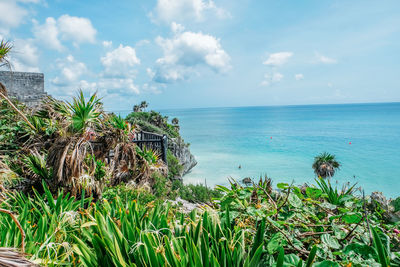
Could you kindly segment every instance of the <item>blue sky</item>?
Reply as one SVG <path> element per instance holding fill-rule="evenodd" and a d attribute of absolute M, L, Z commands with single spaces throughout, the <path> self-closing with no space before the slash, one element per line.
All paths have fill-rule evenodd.
<path fill-rule="evenodd" d="M 146 99 L 154 109 L 200 107 L 314 104 L 368 102 L 400 102 L 400 1 L 321 1 L 181 0 L 134 1 L 70 0 L 0 0 L 0 37 L 12 41 L 15 47 L 11 57 L 14 70 L 44 72 L 46 80 L 46 91 L 56 97 L 69 99 L 80 88 L 87 94 L 97 91 L 103 99 L 106 109 L 111 111 L 129 111 L 135 103 Z"/>

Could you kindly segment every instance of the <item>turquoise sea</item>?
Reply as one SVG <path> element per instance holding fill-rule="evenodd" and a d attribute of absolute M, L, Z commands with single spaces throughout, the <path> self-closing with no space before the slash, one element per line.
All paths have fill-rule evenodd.
<path fill-rule="evenodd" d="M 383 191 L 388 197 L 400 196 L 400 103 L 385 103 L 381 104 L 360 104 L 326 105 L 257 107 L 217 108 L 166 110 L 160 111 L 171 118 L 178 117 L 181 125 L 181 134 L 188 143 L 199 164 L 183 179 L 187 183 L 204 183 L 205 179 L 208 185 L 227 184 L 227 178 L 231 177 L 238 180 L 248 176 L 254 178 L 266 174 L 273 179 L 275 185 L 279 182 L 290 182 L 294 180 L 296 184 L 314 181 L 315 176 L 311 167 L 314 155 L 325 151 L 335 154 L 343 166 L 333 178 L 341 184 L 348 181 L 357 182 L 369 193 L 373 191 Z"/>

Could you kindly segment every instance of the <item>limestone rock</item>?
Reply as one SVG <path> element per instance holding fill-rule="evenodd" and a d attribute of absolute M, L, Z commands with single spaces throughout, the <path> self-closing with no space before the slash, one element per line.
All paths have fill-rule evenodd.
<path fill-rule="evenodd" d="M 173 154 L 178 160 L 181 165 L 183 165 L 183 168 L 180 174 L 182 176 L 188 173 L 193 167 L 197 165 L 197 161 L 196 161 L 194 156 L 190 153 L 189 145 L 184 142 L 182 138 L 172 138 L 168 140 L 168 146 Z"/>
<path fill-rule="evenodd" d="M 396 211 L 391 199 L 387 200 L 385 196 L 380 192 L 373 192 L 370 197 L 372 202 L 373 207 L 377 207 L 378 204 L 382 209 L 386 210 L 385 211 L 384 215 L 386 219 L 392 222 L 396 222 L 400 221 L 400 211 Z"/>
<path fill-rule="evenodd" d="M 170 202 L 174 205 L 180 206 L 180 208 L 181 212 L 186 214 L 190 213 L 193 209 L 199 208 L 202 206 L 199 204 L 195 204 L 188 201 L 180 198 L 178 197 L 175 201 L 169 200 L 169 202 Z"/>

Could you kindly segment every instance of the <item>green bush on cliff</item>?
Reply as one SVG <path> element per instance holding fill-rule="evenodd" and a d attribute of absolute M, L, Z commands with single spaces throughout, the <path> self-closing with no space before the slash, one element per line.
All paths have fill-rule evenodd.
<path fill-rule="evenodd" d="M 174 138 L 179 137 L 179 133 L 178 128 L 173 125 L 168 123 L 168 117 L 162 115 L 158 112 L 154 111 L 145 112 L 139 111 L 141 112 L 133 112 L 127 115 L 126 120 L 131 123 L 139 126 L 143 131 L 154 132 L 160 134 L 166 134 L 170 138 Z"/>
<path fill-rule="evenodd" d="M 180 176 L 181 170 L 182 172 L 183 167 L 179 162 L 177 158 L 174 156 L 170 150 L 168 150 L 167 153 L 167 159 L 169 174 L 168 172 L 168 177 L 171 179 L 176 178 L 174 177 Z"/>

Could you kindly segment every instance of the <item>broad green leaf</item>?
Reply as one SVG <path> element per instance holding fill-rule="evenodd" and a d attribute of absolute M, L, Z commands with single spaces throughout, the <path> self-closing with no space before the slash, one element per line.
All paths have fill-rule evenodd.
<path fill-rule="evenodd" d="M 329 234 L 323 234 L 321 237 L 321 241 L 329 247 L 335 249 L 339 249 L 340 247 L 340 245 L 337 239 L 333 237 Z"/>
<path fill-rule="evenodd" d="M 342 218 L 343 221 L 348 224 L 355 224 L 359 223 L 362 218 L 362 215 L 358 213 L 350 213 L 343 215 Z"/>
<path fill-rule="evenodd" d="M 287 183 L 278 183 L 277 186 L 277 188 L 282 189 L 288 189 L 289 188 L 289 184 Z"/>
<path fill-rule="evenodd" d="M 296 208 L 300 208 L 302 206 L 302 202 L 299 197 L 295 194 L 294 193 L 290 193 L 289 197 L 288 198 L 289 203 L 294 207 Z"/>
<path fill-rule="evenodd" d="M 332 261 L 326 260 L 325 261 L 319 262 L 314 264 L 313 267 L 340 267 L 340 264 L 337 263 Z"/>
<path fill-rule="evenodd" d="M 314 200 L 319 198 L 322 194 L 322 190 L 318 189 L 319 188 L 307 187 L 306 190 L 306 195 L 311 198 L 314 199 Z"/>
<path fill-rule="evenodd" d="M 272 255 L 273 254 L 277 252 L 279 248 L 285 245 L 286 245 L 286 241 L 281 233 L 275 233 L 269 241 L 267 245 L 267 247 L 268 253 Z"/>

